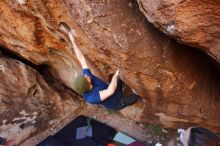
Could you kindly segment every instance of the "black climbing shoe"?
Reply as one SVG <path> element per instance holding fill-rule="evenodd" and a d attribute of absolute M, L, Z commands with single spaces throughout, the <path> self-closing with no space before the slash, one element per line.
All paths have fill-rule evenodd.
<path fill-rule="evenodd" d="M 137 103 L 138 98 L 140 98 L 140 96 L 136 94 L 133 93 L 129 96 L 124 97 L 124 102 L 126 107 L 127 106 L 134 104 L 136 101 Z"/>

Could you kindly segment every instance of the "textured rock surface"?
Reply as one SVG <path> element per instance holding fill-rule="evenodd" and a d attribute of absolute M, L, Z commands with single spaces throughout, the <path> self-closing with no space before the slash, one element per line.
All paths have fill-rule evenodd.
<path fill-rule="evenodd" d="M 62 33 L 58 31 L 58 24 L 60 20 L 65 21 L 67 17 L 71 20 L 69 15 L 69 18 L 66 10 L 62 2 L 52 1 L 52 3 L 43 1 L 28 1 L 27 5 L 19 3 L 22 1 L 8 1 L 0 1 L 1 8 L 0 9 L 1 12 L 0 17 L 1 18 L 0 25 L 0 33 L 1 37 L 0 42 L 1 45 L 12 50 L 17 54 L 21 55 L 24 58 L 38 65 L 43 64 L 50 66 L 51 73 L 62 81 L 68 86 L 71 87 L 72 81 L 76 75 L 78 70 L 80 69 L 71 51 L 70 44 L 66 43 L 67 39 Z"/>
<path fill-rule="evenodd" d="M 172 36 L 176 39 L 182 42 L 202 49 L 220 63 L 220 1 L 216 0 L 175 0 L 177 1 L 171 0 L 137 0 L 139 4 L 140 9 L 150 22 L 154 24 L 158 28 L 167 34 Z"/>
<path fill-rule="evenodd" d="M 41 132 L 46 128 L 52 124 L 57 122 L 61 119 L 68 115 L 68 112 L 72 112 L 77 107 L 72 98 L 61 99 L 58 93 L 47 84 L 44 80 L 40 74 L 31 68 L 18 61 L 0 56 L 0 113 L 0 136 L 9 138 L 12 137 L 16 137 L 17 145 L 31 135 Z"/>
<path fill-rule="evenodd" d="M 117 67 L 121 69 L 121 78 L 134 90 L 143 97 L 137 104 L 122 111 L 122 114 L 135 120 L 141 122 L 161 123 L 166 127 L 176 128 L 177 127 L 197 125 L 205 126 L 216 131 L 220 131 L 220 102 L 219 73 L 212 66 L 205 55 L 200 52 L 186 46 L 177 43 L 154 28 L 139 11 L 138 5 L 134 1 L 126 0 L 98 1 L 81 0 L 83 1 L 58 0 L 48 1 L 30 0 L 25 4 L 19 4 L 18 1 L 0 1 L 1 9 L 0 18 L 0 44 L 32 62 L 36 64 L 45 64 L 49 66 L 50 71 L 55 77 L 71 88 L 71 83 L 75 76 L 75 71 L 79 71 L 79 67 L 73 55 L 69 41 L 65 35 L 57 29 L 60 21 L 64 21 L 76 30 L 78 35 L 77 42 L 86 56 L 92 70 L 101 77 L 106 80 L 110 74 L 114 73 Z"/>

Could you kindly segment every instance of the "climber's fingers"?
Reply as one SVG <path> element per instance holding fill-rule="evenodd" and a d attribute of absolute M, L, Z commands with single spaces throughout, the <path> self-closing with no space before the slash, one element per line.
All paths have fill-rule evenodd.
<path fill-rule="evenodd" d="M 119 69 L 117 69 L 116 73 L 115 71 L 115 76 L 117 76 L 118 78 L 119 73 Z"/>

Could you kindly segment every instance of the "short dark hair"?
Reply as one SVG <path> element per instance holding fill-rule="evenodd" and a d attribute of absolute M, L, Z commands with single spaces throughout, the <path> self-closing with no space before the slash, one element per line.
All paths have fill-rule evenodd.
<path fill-rule="evenodd" d="M 209 130 L 205 128 L 199 127 L 194 127 L 196 128 L 191 128 L 190 132 L 189 141 L 189 146 L 220 146 L 220 138 L 215 134 Z"/>

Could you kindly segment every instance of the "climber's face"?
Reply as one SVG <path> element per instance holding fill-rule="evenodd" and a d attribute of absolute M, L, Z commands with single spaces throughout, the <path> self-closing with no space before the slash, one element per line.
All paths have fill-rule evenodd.
<path fill-rule="evenodd" d="M 185 146 L 188 146 L 189 141 L 190 133 L 192 127 L 188 128 L 185 132 L 183 136 L 182 144 Z"/>
<path fill-rule="evenodd" d="M 87 81 L 88 81 L 89 85 L 89 87 L 90 91 L 93 87 L 91 78 L 88 76 L 86 75 L 84 76 Z"/>

